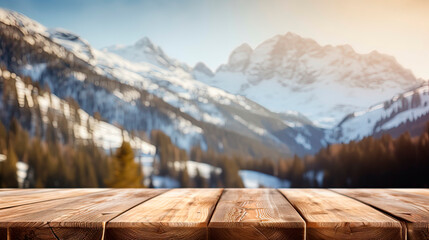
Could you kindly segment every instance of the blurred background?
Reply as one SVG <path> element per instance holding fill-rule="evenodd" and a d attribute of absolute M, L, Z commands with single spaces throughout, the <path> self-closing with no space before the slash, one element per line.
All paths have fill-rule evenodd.
<path fill-rule="evenodd" d="M 153 188 L 204 187 L 429 187 L 429 66 L 429 2 L 422 0 L 341 1 L 337 0 L 309 1 L 241 1 L 114 1 L 36 1 L 28 0 L 0 1 L 0 188 L 57 187 L 149 187 Z"/>

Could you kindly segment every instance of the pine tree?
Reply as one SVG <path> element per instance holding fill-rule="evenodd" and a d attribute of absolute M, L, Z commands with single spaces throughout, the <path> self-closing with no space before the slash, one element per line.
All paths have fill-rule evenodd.
<path fill-rule="evenodd" d="M 106 185 L 109 187 L 118 188 L 123 188 L 132 187 L 136 188 L 140 187 L 144 187 L 142 182 L 143 178 L 142 172 L 138 164 L 134 160 L 134 154 L 132 149 L 129 143 L 124 141 L 121 146 L 116 152 L 112 160 L 112 172 L 111 179 L 107 181 Z"/>
<path fill-rule="evenodd" d="M 80 187 L 98 187 L 98 185 L 95 171 L 88 154 L 86 153 L 84 148 L 79 148 L 77 153 L 76 166 L 76 180 L 79 188 Z M 120 187 L 122 186 L 117 186 Z"/>
<path fill-rule="evenodd" d="M 209 187 L 213 188 L 220 187 L 221 187 L 221 185 L 219 177 L 215 170 L 211 170 L 210 175 L 209 183 Z"/>
<path fill-rule="evenodd" d="M 29 167 L 29 177 L 30 187 L 44 187 L 44 185 L 46 177 L 46 167 L 47 167 L 45 163 L 47 161 L 47 157 L 41 143 L 40 139 L 36 138 L 34 139 L 33 139 L 29 153 L 28 159 Z"/>
<path fill-rule="evenodd" d="M 152 177 L 151 176 L 149 186 L 147 187 L 151 188 L 155 188 L 155 187 L 153 183 Z"/>
<path fill-rule="evenodd" d="M 199 188 L 203 188 L 207 187 L 207 183 L 205 179 L 201 176 L 200 172 L 197 167 L 196 172 L 196 174 L 194 178 L 195 187 Z"/>
<path fill-rule="evenodd" d="M 6 129 L 2 123 L 0 121 L 0 153 L 5 149 L 6 149 L 7 136 L 7 132 Z"/>
<path fill-rule="evenodd" d="M 294 157 L 290 171 L 290 178 L 292 182 L 292 186 L 294 187 L 298 187 L 302 186 L 303 182 L 303 175 L 305 170 L 305 166 L 302 160 L 296 155 Z"/>
<path fill-rule="evenodd" d="M 184 169 L 182 169 L 179 173 L 179 177 L 180 185 L 183 189 L 184 188 L 190 187 L 190 180 L 188 172 L 186 165 Z"/>
<path fill-rule="evenodd" d="M 17 169 L 16 165 L 18 161 L 18 159 L 14 150 L 12 147 L 9 147 L 6 160 L 0 162 L 0 187 L 3 187 L 14 188 L 18 187 L 17 174 Z"/>
<path fill-rule="evenodd" d="M 226 156 L 222 156 L 221 159 L 221 167 L 222 169 L 221 178 L 225 187 L 232 188 L 240 188 L 244 187 L 244 185 L 241 178 L 239 174 L 239 168 L 236 162 L 232 159 L 227 158 Z"/>

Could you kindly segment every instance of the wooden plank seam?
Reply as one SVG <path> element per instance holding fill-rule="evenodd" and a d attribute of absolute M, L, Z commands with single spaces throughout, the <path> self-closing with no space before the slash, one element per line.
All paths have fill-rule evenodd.
<path fill-rule="evenodd" d="M 307 222 L 304 217 L 301 211 L 294 206 L 296 205 L 292 204 L 292 202 L 277 188 L 276 187 L 277 192 L 286 199 L 287 203 L 288 201 L 289 203 L 295 210 L 300 216 L 304 221 L 304 240 L 306 240 L 307 236 Z"/>
<path fill-rule="evenodd" d="M 123 214 L 140 205 L 147 201 L 159 196 L 166 193 L 170 191 L 171 189 L 166 190 L 166 191 L 159 194 L 153 196 L 147 199 L 146 199 L 139 203 L 131 207 L 117 215 L 113 217 L 107 221 L 102 223 L 102 236 L 101 240 L 104 240 L 105 236 L 105 232 L 108 224 L 109 222 Z"/>
<path fill-rule="evenodd" d="M 402 230 L 401 236 L 402 234 L 402 239 L 407 240 L 408 237 L 407 236 L 408 229 L 407 228 L 407 224 L 406 224 L 408 221 L 400 217 L 398 217 L 394 215 L 389 212 L 372 205 L 360 200 L 357 198 L 350 196 L 347 195 L 340 192 L 338 192 L 332 189 L 326 189 L 333 192 L 344 196 L 355 200 L 364 204 L 370 207 L 391 218 L 392 218 L 397 221 L 401 224 L 401 232 Z"/>
<path fill-rule="evenodd" d="M 319 192 L 320 196 L 328 196 L 331 194 L 324 194 L 330 192 L 339 196 L 355 201 L 369 208 L 374 211 L 378 212 L 380 216 L 383 216 L 396 222 L 397 236 L 403 239 L 407 239 L 410 230 L 412 226 L 407 224 L 413 223 L 408 220 L 401 215 L 395 215 L 395 212 L 389 212 L 389 209 L 383 208 L 383 205 L 378 204 L 374 204 L 351 194 L 334 189 L 303 189 L 304 192 L 309 191 Z M 270 191 L 280 194 L 281 198 L 291 206 L 296 212 L 297 216 L 301 217 L 303 221 L 303 230 L 304 234 L 303 239 L 307 239 L 308 229 L 309 223 L 314 223 L 315 219 L 306 219 L 307 215 L 313 213 L 306 212 L 306 208 L 301 208 L 303 203 L 300 203 L 299 198 L 300 195 L 290 195 L 293 199 L 289 199 L 289 194 L 293 194 L 293 190 L 288 194 L 280 189 L 273 189 Z M 134 204 L 121 207 L 121 209 L 116 215 L 106 216 L 101 222 L 101 240 L 105 239 L 109 225 L 112 221 L 118 218 L 122 217 L 134 209 L 140 206 L 146 202 L 154 199 L 170 192 L 175 189 L 170 189 L 158 193 L 146 199 L 138 201 L 140 199 L 135 199 Z M 26 205 L 38 205 L 42 204 L 46 202 L 51 202 L 55 201 L 62 202 L 66 200 L 76 198 L 80 198 L 84 200 L 90 196 L 94 199 L 97 199 L 97 196 L 92 196 L 102 193 L 106 192 L 112 189 L 105 189 L 95 192 L 86 192 L 78 196 L 70 196 L 70 194 L 62 195 L 60 194 L 58 198 L 55 198 L 32 202 L 25 203 L 20 205 L 10 206 L 2 208 L 0 210 L 9 210 L 6 212 L 15 211 L 9 208 L 20 208 L 24 206 L 28 206 L 23 209 L 32 209 L 32 207 Z M 218 189 L 218 195 L 212 197 L 211 204 L 212 208 L 211 212 L 207 212 L 207 220 L 203 222 L 199 222 L 200 234 L 205 230 L 207 234 L 207 238 L 210 239 L 210 223 L 214 220 L 215 212 L 222 207 L 220 207 L 222 197 L 228 192 L 224 188 Z M 56 226 L 50 223 L 56 223 L 55 219 L 50 219 L 44 223 L 46 227 L 47 226 L 52 234 L 51 238 L 60 239 L 59 235 L 55 232 L 58 227 L 59 230 L 61 226 Z M 6 239 L 11 240 L 14 235 L 12 230 L 8 225 L 6 228 Z M 414 206 L 412 201 L 413 197 L 406 198 L 404 195 L 403 199 L 408 201 L 404 203 L 410 204 L 410 206 Z M 387 190 L 386 188 L 385 193 L 387 194 L 386 196 L 390 193 L 394 192 L 403 193 L 398 190 Z M 170 204 L 169 208 L 173 208 L 173 209 L 177 207 L 173 200 Z M 350 219 L 346 217 L 344 221 L 345 226 L 348 226 Z M 259 231 L 259 229 L 250 223 L 248 226 L 253 227 L 255 231 Z M 417 206 L 421 206 L 426 201 L 418 202 Z M 339 210 L 343 209 L 341 204 L 337 204 L 339 209 Z M 332 209 L 324 209 L 324 210 L 332 213 Z M 332 206 L 336 206 L 335 202 L 330 201 Z M 420 195 L 422 194 L 412 193 L 408 195 Z M 198 189 L 192 189 L 192 191 L 198 192 Z M 380 189 L 380 194 L 383 193 L 383 189 Z M 187 199 L 187 194 L 182 197 Z M 261 232 L 261 236 L 265 236 L 264 233 Z M 301 190 L 295 189 L 297 193 Z M 196 227 L 191 225 L 190 228 L 194 228 Z M 180 202 L 180 197 L 176 199 Z M 234 188 L 228 191 L 234 191 Z M 171 195 L 168 195 L 163 198 L 166 198 Z M 323 202 L 324 197 L 320 200 Z M 241 218 L 240 220 L 235 222 L 241 222 Z M 365 190 L 361 189 L 362 193 Z M 156 205 L 156 202 L 151 201 Z M 46 191 L 51 193 L 53 191 Z M 20 194 L 16 197 L 19 198 Z M 398 198 L 398 202 L 399 200 L 402 198 Z M 362 216 L 364 213 L 362 211 Z M 220 221 L 215 221 L 216 223 Z M 337 233 L 334 234 L 337 236 Z M 245 196 L 243 199 L 245 200 Z M 248 199 L 250 200 L 254 198 Z M 347 207 L 344 209 L 348 209 Z"/>

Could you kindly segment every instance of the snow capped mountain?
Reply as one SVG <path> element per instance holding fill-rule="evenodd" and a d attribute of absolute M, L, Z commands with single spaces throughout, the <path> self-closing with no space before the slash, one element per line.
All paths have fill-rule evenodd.
<path fill-rule="evenodd" d="M 298 130 L 293 130 L 290 126 L 299 125 L 304 125 L 298 117 L 292 122 L 286 122 L 278 115 L 251 101 L 244 97 L 228 93 L 218 88 L 214 88 L 194 79 L 195 74 L 211 75 L 211 70 L 201 63 L 196 65 L 191 73 L 184 68 L 159 68 L 147 62 L 132 62 L 127 54 L 118 57 L 108 52 L 95 50 L 97 62 L 96 66 L 111 76 L 128 85 L 147 90 L 183 112 L 198 120 L 231 130 L 252 138 L 263 139 L 263 141 L 275 145 L 280 148 L 288 148 L 295 152 L 300 153 L 318 148 L 323 144 L 316 140 L 308 139 L 307 145 L 294 141 Z M 311 129 L 312 123 L 306 122 Z M 221 151 L 222 145 L 218 145 Z"/>
<path fill-rule="evenodd" d="M 40 34 L 44 36 L 48 36 L 47 29 L 46 27 L 35 21 L 17 12 L 6 9 L 0 8 L 0 18 L 3 24 L 5 24 L 11 26 L 16 26 L 23 30 L 24 30 L 24 34 L 27 33 L 33 34 L 36 33 Z"/>
<path fill-rule="evenodd" d="M 94 56 L 91 47 L 87 41 L 81 38 L 77 35 L 73 33 L 63 29 L 58 28 L 56 29 L 48 29 L 49 38 L 53 39 L 58 44 L 63 46 L 67 49 L 74 53 L 77 57 L 83 60 L 88 62 L 93 63 Z"/>
<path fill-rule="evenodd" d="M 193 67 L 192 71 L 194 78 L 198 79 L 200 76 L 200 75 L 204 76 L 213 77 L 214 75 L 214 74 L 211 69 L 206 66 L 203 62 L 199 62 Z"/>
<path fill-rule="evenodd" d="M 166 69 L 173 70 L 177 68 L 181 68 L 185 71 L 190 71 L 191 69 L 189 66 L 167 56 L 162 49 L 158 46 L 152 43 L 150 39 L 145 36 L 133 45 L 129 46 L 117 45 L 104 48 L 102 51 L 114 53 L 132 62 L 141 63 L 149 63 L 158 67 Z"/>
<path fill-rule="evenodd" d="M 253 51 L 251 47 L 247 44 L 242 44 L 233 51 L 229 58 L 228 65 L 229 66 L 223 65 L 219 68 L 226 71 L 230 70 L 235 72 L 239 72 L 244 71 L 247 67 L 248 65 Z"/>
<path fill-rule="evenodd" d="M 417 86 L 422 83 L 408 70 L 403 68 L 393 57 L 381 54 L 375 51 L 368 54 L 358 54 L 349 45 L 337 46 L 322 46 L 313 40 L 304 38 L 292 33 L 288 33 L 269 39 L 253 49 L 248 45 L 244 44 L 235 49 L 230 55 L 228 63 L 219 67 L 214 77 L 206 76 L 197 76 L 199 80 L 213 86 L 219 87 L 232 93 L 242 95 L 275 112 L 282 112 L 287 110 L 298 111 L 320 126 L 327 127 L 333 127 L 348 113 L 365 109 L 375 102 L 382 101 L 394 95 Z"/>
<path fill-rule="evenodd" d="M 61 29 L 49 29 L 38 27 L 36 32 L 28 28 L 38 23 L 30 24 L 32 20 L 20 15 L 20 19 L 27 24 L 17 24 L 17 20 L 11 21 L 8 14 L 9 24 L 5 24 L 1 17 L 2 38 L 13 49 L 2 56 L 0 60 L 7 63 L 7 67 L 21 74 L 31 76 L 33 80 L 48 86 L 55 95 L 63 99 L 74 98 L 82 109 L 92 115 L 98 113 L 110 123 L 119 124 L 129 131 L 144 131 L 148 133 L 153 129 L 160 129 L 167 133 L 178 146 L 187 149 L 199 144 L 203 149 L 211 148 L 221 152 L 238 152 L 261 157 L 265 155 L 282 156 L 292 153 L 303 154 L 316 151 L 324 144 L 321 138 L 314 138 L 313 134 L 322 132 L 303 118 L 290 115 L 289 119 L 283 118 L 288 115 L 274 113 L 245 97 L 232 94 L 218 88 L 212 87 L 195 79 L 194 75 L 198 72 L 210 77 L 211 70 L 202 64 L 198 64 L 192 69 L 181 63 L 170 58 L 158 47 L 145 38 L 132 45 L 98 50 L 93 48 L 84 40 L 77 35 Z M 28 56 L 23 63 L 13 60 L 19 58 L 18 52 L 23 52 Z M 15 49 L 15 42 L 26 47 Z M 12 40 L 14 34 L 22 35 L 19 39 Z"/>
<path fill-rule="evenodd" d="M 181 140 L 179 146 L 187 148 L 199 142 L 203 148 L 205 143 L 203 137 L 201 128 L 193 124 L 188 120 L 173 111 L 158 109 L 154 111 L 158 102 L 154 103 L 149 101 L 158 101 L 154 96 L 148 95 L 143 91 L 139 91 L 133 88 L 112 83 L 112 79 L 104 78 L 100 74 L 106 74 L 103 70 L 95 66 L 97 53 L 103 55 L 100 51 L 91 48 L 89 44 L 78 36 L 62 29 L 54 29 L 48 30 L 36 22 L 20 14 L 11 11 L 0 9 L 0 26 L 2 30 L 2 39 L 5 43 L 1 59 L 8 68 L 20 74 L 31 76 L 33 80 L 49 86 L 53 93 L 60 98 L 74 98 L 82 108 L 92 116 L 96 111 L 111 123 L 119 124 L 131 131 L 139 131 L 144 130 L 149 132 L 153 129 L 163 129 L 167 134 L 175 136 Z M 27 57 L 21 61 L 20 57 L 23 51 Z"/>
<path fill-rule="evenodd" d="M 70 98 L 76 101 L 82 111 L 87 113 L 89 118 L 97 113 L 109 124 L 118 128 L 110 131 L 118 132 L 121 127 L 128 132 L 150 132 L 155 129 L 160 129 L 168 135 L 177 146 L 188 150 L 194 146 L 232 154 L 238 153 L 259 157 L 282 157 L 293 154 L 303 155 L 315 153 L 328 143 L 350 141 L 392 130 L 398 131 L 408 121 L 415 121 L 427 115 L 426 92 L 417 87 L 422 104 L 417 106 L 400 99 L 413 97 L 407 93 L 384 104 L 382 108 L 368 107 L 421 84 L 410 71 L 401 67 L 394 58 L 374 52 L 362 55 L 356 53 L 350 46 L 321 46 L 311 39 L 305 39 L 290 33 L 270 39 L 253 49 L 247 44 L 241 45 L 231 53 L 228 64 L 223 65 L 214 73 L 203 63 L 196 64 L 193 68 L 170 57 L 148 39 L 144 38 L 129 46 L 113 46 L 101 50 L 95 49 L 80 36 L 62 29 L 49 29 L 22 15 L 11 11 L 0 9 L 0 51 L 0 62 L 5 63 L 8 70 L 30 77 L 43 86 L 48 86 L 52 94 L 61 101 Z M 350 115 L 339 124 L 335 125 L 349 113 L 358 111 L 367 111 Z M 326 131 L 319 126 L 330 127 Z"/>
<path fill-rule="evenodd" d="M 301 130 L 292 127 L 307 125 L 306 128 L 314 128 L 313 124 L 309 121 L 302 122 L 303 118 L 294 118 L 288 121 L 284 121 L 281 115 L 271 112 L 259 105 L 241 96 L 234 95 L 217 88 L 211 87 L 194 79 L 194 74 L 201 74 L 212 76 L 211 70 L 202 63 L 197 63 L 191 72 L 185 64 L 170 60 L 160 48 L 151 43 L 148 38 L 144 38 L 132 46 L 117 48 L 106 48 L 101 51 L 93 49 L 94 57 L 92 62 L 97 72 L 119 80 L 123 83 L 140 89 L 144 89 L 197 120 L 212 124 L 244 135 L 248 137 L 260 139 L 267 143 L 301 154 L 308 151 L 314 151 L 324 144 L 318 139 L 314 139 L 310 134 L 303 134 L 299 136 L 306 136 L 304 142 L 295 140 Z M 159 61 L 154 63 L 144 54 L 148 54 L 154 59 L 167 59 L 169 63 L 174 62 L 174 64 L 160 66 Z M 78 56 L 84 54 L 74 51 L 80 48 L 68 48 Z M 62 44 L 66 48 L 70 45 L 53 38 L 55 42 Z M 149 50 L 133 54 L 129 54 L 143 48 Z M 195 143 L 190 142 L 185 146 L 181 146 L 188 149 Z M 218 150 L 222 150 L 222 144 L 217 144 Z M 113 54 L 107 50 L 118 53 Z"/>
<path fill-rule="evenodd" d="M 429 120 L 429 85 L 427 83 L 417 88 L 400 94 L 395 96 L 389 100 L 379 104 L 375 105 L 364 111 L 357 112 L 350 114 L 342 120 L 338 126 L 327 132 L 327 138 L 329 142 L 337 142 L 346 143 L 355 140 L 359 140 L 367 136 L 379 136 L 383 134 L 388 133 L 395 137 L 407 131 L 416 136 L 421 134 L 425 129 L 425 125 Z"/>

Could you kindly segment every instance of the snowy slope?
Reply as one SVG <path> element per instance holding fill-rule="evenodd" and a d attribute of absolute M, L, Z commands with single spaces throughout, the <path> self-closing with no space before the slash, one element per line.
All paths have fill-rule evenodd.
<path fill-rule="evenodd" d="M 19 28 L 24 30 L 24 34 L 27 33 L 33 34 L 35 33 L 40 34 L 44 36 L 49 36 L 48 32 L 47 34 L 48 29 L 46 27 L 39 23 L 19 13 L 9 10 L 1 8 L 0 9 L 0 18 L 2 22 L 3 23 L 10 26 L 18 26 Z"/>
<path fill-rule="evenodd" d="M 263 115 L 270 112 L 241 96 L 236 96 L 219 89 L 212 87 L 193 79 L 192 75 L 180 67 L 167 69 L 163 67 L 159 67 L 149 62 L 132 62 L 105 50 L 101 51 L 95 49 L 91 49 L 93 56 L 88 62 L 92 64 L 97 73 L 119 80 L 120 82 L 138 89 L 144 90 L 160 98 L 169 104 L 197 120 L 230 129 L 234 129 L 230 125 L 236 123 L 235 115 L 225 111 L 224 107 L 236 108 L 247 112 L 252 109 L 257 113 L 259 112 Z M 76 47 L 85 43 L 81 41 L 77 41 L 70 43 L 70 41 L 65 42 L 63 38 L 59 39 L 54 36 L 63 36 L 63 34 L 58 33 L 50 37 L 56 42 L 61 44 L 77 56 L 83 55 L 86 57 L 91 57 L 85 54 L 87 47 Z M 204 132 L 200 128 L 195 126 L 183 119 L 178 118 L 181 122 L 178 129 L 187 134 L 201 135 Z M 276 141 L 276 137 L 269 133 L 262 133 L 255 130 L 242 124 L 246 128 L 249 136 L 264 137 Z M 187 149 L 191 148 L 195 141 L 188 141 L 188 144 L 177 144 L 180 146 Z M 122 94 L 117 91 L 117 96 L 125 96 L 130 94 Z M 178 138 L 173 135 L 173 139 Z M 79 52 L 83 49 L 85 52 Z M 167 131 L 168 134 L 173 131 Z M 185 142 L 181 139 L 181 143 Z"/>
<path fill-rule="evenodd" d="M 222 153 L 227 147 L 253 153 L 256 145 L 249 145 L 247 141 L 267 147 L 268 153 L 275 148 L 283 154 L 295 154 L 302 155 L 315 153 L 329 142 L 345 142 L 391 130 L 403 126 L 397 123 L 407 123 L 427 114 L 425 108 L 414 107 L 408 110 L 387 108 L 382 111 L 376 107 L 366 110 L 372 105 L 421 85 L 421 80 L 415 78 L 411 72 L 398 64 L 394 58 L 374 51 L 368 54 L 358 54 L 349 46 L 321 46 L 314 41 L 290 33 L 277 36 L 264 42 L 254 49 L 245 43 L 233 51 L 227 64 L 223 65 L 214 73 L 201 62 L 193 68 L 171 58 L 146 37 L 129 46 L 116 46 L 98 50 L 76 34 L 60 29 L 47 29 L 36 22 L 21 15 L 7 10 L 0 10 L 0 22 L 4 25 L 18 27 L 23 34 L 23 39 L 30 45 L 44 44 L 42 50 L 51 56 L 67 60 L 71 59 L 79 67 L 58 72 L 51 62 L 33 62 L 20 65 L 16 72 L 31 76 L 36 81 L 49 86 L 54 94 L 60 98 L 73 97 L 90 116 L 97 112 L 110 124 L 119 124 L 129 131 L 135 130 L 149 132 L 153 129 L 160 129 L 169 135 L 179 147 L 189 149 L 198 143 L 203 149 L 212 148 Z M 346 116 L 351 112 L 355 114 L 338 124 Z M 237 134 L 232 138 L 230 132 Z M 91 74 L 87 71 L 93 71 L 96 75 Z"/>
<path fill-rule="evenodd" d="M 39 56 L 31 56 L 37 60 L 30 61 L 26 64 L 18 63 L 8 66 L 21 74 L 31 76 L 33 80 L 38 81 L 49 86 L 57 96 L 63 98 L 72 97 L 91 115 L 98 111 L 111 123 L 118 123 L 130 130 L 142 130 L 140 126 L 144 126 L 146 131 L 153 129 L 161 129 L 169 135 L 173 135 L 181 139 L 179 146 L 185 148 L 189 148 L 197 142 L 201 142 L 204 149 L 204 142 L 201 128 L 194 125 L 186 119 L 173 112 L 155 112 L 150 110 L 152 104 L 146 100 L 142 105 L 150 111 L 150 115 L 143 112 L 139 103 L 142 93 L 136 89 L 121 90 L 101 89 L 95 85 L 90 86 L 86 83 L 90 80 L 86 73 L 89 69 L 93 69 L 97 74 L 111 75 L 95 66 L 94 50 L 87 42 L 76 35 L 61 29 L 48 29 L 36 22 L 18 13 L 0 8 L 0 26 L 6 37 L 11 31 L 10 38 L 15 36 L 13 32 L 15 27 L 19 30 L 20 38 L 36 49 L 40 48 L 44 52 Z M 75 62 L 77 67 L 87 64 L 88 68 L 83 72 L 70 72 L 66 69 L 56 72 L 52 70 L 52 65 L 45 61 L 51 61 L 51 55 L 68 62 Z M 5 55 L 6 60 L 14 57 Z M 28 47 L 22 49 L 34 51 Z M 36 51 L 28 55 L 41 53 Z M 86 95 L 93 99 L 84 99 Z M 4 25 L 12 27 L 7 29 Z M 163 116 L 163 119 L 156 119 Z M 98 102 L 94 106 L 94 101 Z"/>
<path fill-rule="evenodd" d="M 393 130 L 401 126 L 407 126 L 403 129 L 410 131 L 412 128 L 406 124 L 416 125 L 417 121 L 422 120 L 424 123 L 429 121 L 429 85 L 426 83 L 420 87 L 395 96 L 389 100 L 373 106 L 364 111 L 356 112 L 349 115 L 336 127 L 333 130 L 327 131 L 327 140 L 330 142 L 339 142 L 346 143 L 353 140 L 359 140 L 367 136 L 379 135 L 383 133 L 394 133 Z"/>
<path fill-rule="evenodd" d="M 285 154 L 294 153 L 303 154 L 309 151 L 309 143 L 312 152 L 317 151 L 323 144 L 320 138 L 315 138 L 307 133 L 320 131 L 305 119 L 294 116 L 288 119 L 287 114 L 273 113 L 260 105 L 242 96 L 231 94 L 218 88 L 212 87 L 195 79 L 196 70 L 210 75 L 210 70 L 201 63 L 192 69 L 181 63 L 166 56 L 161 49 L 153 44 L 146 37 L 131 47 L 116 47 L 117 53 L 125 56 L 119 56 L 106 50 L 98 50 L 91 47 L 88 42 L 77 35 L 61 29 L 47 29 L 22 15 L 6 10 L 1 10 L 0 23 L 3 38 L 10 43 L 17 35 L 21 44 L 27 44 L 22 50 L 29 56 L 24 63 L 10 61 L 18 57 L 13 50 L 0 57 L 2 61 L 8 63 L 7 67 L 18 73 L 31 76 L 33 80 L 49 86 L 53 93 L 60 98 L 74 98 L 83 109 L 91 115 L 98 113 L 109 123 L 116 123 L 128 130 L 144 131 L 148 133 L 153 129 L 160 129 L 169 135 L 175 144 L 182 148 L 189 149 L 198 143 L 204 150 L 210 147 L 218 151 L 230 151 L 236 149 L 242 152 L 252 154 Z M 127 54 L 134 47 L 136 51 L 143 50 L 138 57 Z M 306 141 L 295 141 L 300 134 L 306 137 Z"/>
<path fill-rule="evenodd" d="M 33 109 L 37 106 L 40 111 L 42 117 L 42 121 L 46 124 L 53 120 L 53 126 L 58 126 L 59 116 L 63 116 L 69 120 L 69 124 L 75 138 L 82 141 L 91 140 L 98 146 L 105 149 L 106 151 L 116 149 L 122 144 L 122 140 L 128 141 L 138 154 L 149 155 L 153 156 L 156 151 L 155 147 L 149 143 L 136 136 L 131 135 L 129 132 L 122 130 L 118 127 L 103 121 L 97 120 L 81 109 L 76 109 L 67 102 L 54 95 L 47 92 L 39 94 L 32 84 L 25 84 L 19 76 L 6 70 L 0 70 L 0 77 L 7 81 L 14 80 L 17 94 L 18 103 L 20 107 L 24 107 L 27 101 L 29 109 Z M 54 119 L 48 118 L 48 112 L 55 115 Z M 5 107 L 0 104 L 0 111 Z"/>
<path fill-rule="evenodd" d="M 291 184 L 290 181 L 286 180 L 282 180 L 274 176 L 255 171 L 247 170 L 241 170 L 240 169 L 239 174 L 242 179 L 243 183 L 246 188 L 257 188 L 261 187 L 278 188 L 289 188 Z"/>
<path fill-rule="evenodd" d="M 219 174 L 223 171 L 219 168 L 206 163 L 202 163 L 190 160 L 189 160 L 184 163 L 178 162 L 174 162 L 174 167 L 176 171 L 182 171 L 186 168 L 190 177 L 192 178 L 196 177 L 197 169 L 200 174 L 200 176 L 206 179 L 210 179 L 210 174 L 213 170 L 216 174 Z"/>
<path fill-rule="evenodd" d="M 77 56 L 85 56 L 81 58 L 92 64 L 98 73 L 117 79 L 123 83 L 139 89 L 143 89 L 159 97 L 176 108 L 198 120 L 231 130 L 247 136 L 271 142 L 281 148 L 288 147 L 293 151 L 300 152 L 317 150 L 322 144 L 319 139 L 307 139 L 307 143 L 295 140 L 299 130 L 290 130 L 294 133 L 284 135 L 280 139 L 277 132 L 284 131 L 297 125 L 301 126 L 305 124 L 313 127 L 311 122 L 301 118 L 295 117 L 293 121 L 284 121 L 281 115 L 272 112 L 240 95 L 234 95 L 217 88 L 211 87 L 193 78 L 197 71 L 210 75 L 210 71 L 204 64 L 198 63 L 192 72 L 187 66 L 169 58 L 165 54 L 162 49 L 154 45 L 148 38 L 144 38 L 131 46 L 114 47 L 106 48 L 100 51 L 95 49 L 86 50 L 91 47 L 77 36 L 75 41 L 70 41 L 71 37 L 64 38 L 66 33 L 55 32 L 51 31 L 50 37 L 56 42 L 67 48 Z M 276 126 L 264 125 L 264 122 L 276 122 Z"/>
<path fill-rule="evenodd" d="M 110 53 L 95 51 L 98 62 L 97 66 L 105 71 L 110 75 L 130 85 L 140 87 L 145 89 L 198 120 L 216 125 L 252 137 L 259 138 L 277 143 L 279 147 L 286 146 L 298 154 L 308 151 L 315 151 L 323 145 L 318 138 L 304 133 L 300 135 L 306 137 L 305 142 L 295 140 L 301 130 L 294 126 L 314 128 L 313 124 L 304 115 L 287 112 L 280 114 L 274 113 L 240 95 L 234 95 L 218 88 L 214 88 L 194 79 L 195 75 L 202 73 L 210 75 L 210 70 L 202 64 L 197 64 L 195 69 L 190 73 L 181 68 L 177 68 L 167 71 L 165 69 L 157 68 L 145 62 L 132 62 L 118 57 Z"/>
<path fill-rule="evenodd" d="M 118 45 L 107 47 L 102 49 L 102 51 L 114 53 L 127 59 L 133 62 L 144 63 L 149 63 L 153 65 L 157 66 L 161 68 L 172 70 L 179 68 L 185 71 L 190 71 L 191 69 L 189 66 L 167 56 L 160 47 L 152 43 L 148 37 L 144 37 L 131 46 Z"/>
<path fill-rule="evenodd" d="M 290 32 L 284 35 L 276 36 L 262 43 L 253 50 L 248 44 L 241 45 L 231 53 L 228 63 L 219 67 L 214 77 L 202 74 L 197 75 L 198 80 L 234 93 L 242 95 L 254 101 L 275 112 L 282 112 L 287 110 L 298 111 L 308 117 L 319 125 L 325 127 L 334 127 L 347 113 L 364 110 L 374 103 L 381 101 L 399 93 L 417 86 L 421 83 L 409 70 L 403 68 L 393 57 L 381 54 L 375 51 L 367 54 L 358 54 L 349 45 L 337 46 L 321 46 L 313 40 L 303 38 Z"/>

